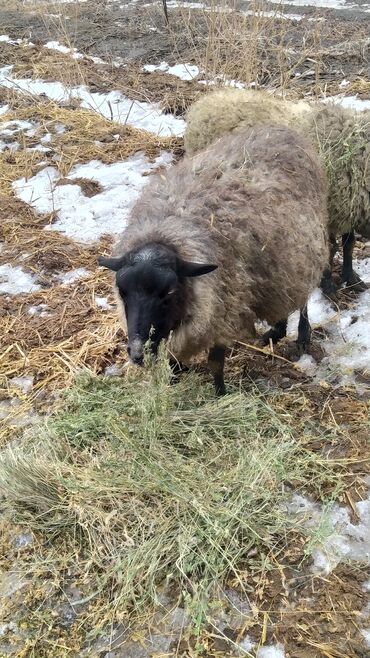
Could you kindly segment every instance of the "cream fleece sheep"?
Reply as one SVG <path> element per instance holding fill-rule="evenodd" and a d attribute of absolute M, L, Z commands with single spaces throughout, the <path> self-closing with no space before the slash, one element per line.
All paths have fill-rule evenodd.
<path fill-rule="evenodd" d="M 304 306 L 310 293 L 318 283 L 328 256 L 326 179 L 318 157 L 314 150 L 304 138 L 287 127 L 265 125 L 241 130 L 235 135 L 228 134 L 194 157 L 187 157 L 149 182 L 133 209 L 128 223 L 115 250 L 117 274 L 121 258 L 127 262 L 127 254 L 139 254 L 128 258 L 128 263 L 151 259 L 151 245 L 163 245 L 181 259 L 198 263 L 217 263 L 218 269 L 204 276 L 179 280 L 182 320 L 173 326 L 169 347 L 177 359 L 186 361 L 200 352 L 219 346 L 226 347 L 236 340 L 244 340 L 254 335 L 254 324 L 257 319 L 266 320 L 272 325 L 296 309 Z M 123 325 L 127 327 L 122 294 L 116 287 Z"/>
<path fill-rule="evenodd" d="M 206 147 L 224 134 L 255 125 L 273 123 L 294 127 L 308 137 L 319 153 L 326 167 L 329 183 L 329 232 L 335 236 L 348 233 L 354 229 L 365 237 L 370 238 L 370 169 L 368 164 L 370 155 L 370 112 L 355 112 L 330 104 L 285 101 L 262 91 L 243 90 L 224 88 L 201 97 L 190 109 L 187 116 L 187 126 L 185 136 L 185 149 L 190 156 Z"/>

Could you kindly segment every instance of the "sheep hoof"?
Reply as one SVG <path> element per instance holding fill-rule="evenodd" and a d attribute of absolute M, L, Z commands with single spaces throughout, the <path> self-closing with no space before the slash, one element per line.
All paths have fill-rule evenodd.
<path fill-rule="evenodd" d="M 299 341 L 296 342 L 298 355 L 300 359 L 304 354 L 306 354 L 307 353 L 310 343 L 309 339 L 308 341 L 301 342 Z"/>
<path fill-rule="evenodd" d="M 369 287 L 359 276 L 356 272 L 352 271 L 348 276 L 343 277 L 343 280 L 346 285 L 346 287 L 356 292 L 362 292 L 366 291 Z"/>
<path fill-rule="evenodd" d="M 333 301 L 337 301 L 338 299 L 338 287 L 332 277 L 328 278 L 329 277 L 323 277 L 321 281 L 320 286 L 322 291 L 325 296 Z"/>
<path fill-rule="evenodd" d="M 274 345 L 286 336 L 287 322 L 285 319 L 276 323 L 275 326 L 263 334 L 261 338 L 261 342 L 262 346 L 266 346 L 270 344 L 270 339 Z"/>
<path fill-rule="evenodd" d="M 177 376 L 181 374 L 182 373 L 187 372 L 189 371 L 189 367 L 184 365 L 181 363 L 177 361 L 172 361 L 171 359 L 170 364 L 170 365 L 173 376 Z"/>
<path fill-rule="evenodd" d="M 215 393 L 217 397 L 221 397 L 227 394 L 226 388 L 224 383 L 219 383 L 221 384 L 215 384 Z"/>

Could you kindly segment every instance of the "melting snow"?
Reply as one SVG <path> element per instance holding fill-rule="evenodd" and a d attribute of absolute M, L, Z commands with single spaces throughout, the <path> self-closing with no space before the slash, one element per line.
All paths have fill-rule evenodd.
<path fill-rule="evenodd" d="M 198 76 L 199 72 L 199 68 L 195 65 L 187 64 L 177 64 L 171 67 L 167 62 L 163 62 L 159 65 L 144 65 L 143 69 L 148 72 L 153 72 L 157 70 L 162 71 L 175 76 L 179 78 L 184 81 L 191 80 Z"/>
<path fill-rule="evenodd" d="M 280 643 L 275 645 L 271 645 L 262 647 L 257 650 L 256 658 L 285 658 L 285 655 L 283 647 Z"/>
<path fill-rule="evenodd" d="M 91 274 L 84 268 L 78 268 L 74 270 L 72 270 L 59 276 L 59 279 L 62 284 L 66 284 L 68 285 L 73 283 L 80 279 L 88 277 Z"/>
<path fill-rule="evenodd" d="M 71 56 L 75 59 L 80 59 L 84 57 L 84 55 L 80 53 L 78 53 L 76 48 L 72 48 L 64 46 L 57 41 L 51 41 L 46 43 L 44 47 L 48 49 L 53 50 L 60 52 L 64 54 L 71 54 Z"/>
<path fill-rule="evenodd" d="M 0 124 L 0 134 L 9 136 L 20 130 L 26 130 L 30 131 L 30 128 L 33 132 L 35 128 L 35 124 L 31 122 L 22 120 L 10 120 Z"/>
<path fill-rule="evenodd" d="M 45 310 L 49 307 L 45 304 L 42 303 L 37 306 L 30 306 L 28 310 L 28 314 L 35 316 L 45 317 L 51 315 Z"/>
<path fill-rule="evenodd" d="M 327 338 L 321 342 L 326 354 L 316 369 L 316 378 L 321 379 L 338 379 L 345 384 L 354 384 L 356 371 L 370 372 L 370 289 L 357 296 L 352 308 L 339 312 L 324 296 L 317 288 L 310 297 L 308 305 L 308 316 L 312 326 L 323 326 L 327 334 Z M 354 262 L 354 267 L 363 280 L 370 283 L 370 257 L 360 261 Z M 296 337 L 299 318 L 299 313 L 295 312 L 289 319 L 287 333 L 290 340 Z M 298 364 L 302 369 L 307 370 L 311 375 L 315 372 L 314 362 L 304 357 Z"/>
<path fill-rule="evenodd" d="M 120 367 L 114 364 L 111 365 L 106 367 L 104 372 L 104 376 L 108 377 L 112 377 L 121 376 L 123 372 L 124 368 L 124 366 Z"/>
<path fill-rule="evenodd" d="M 172 159 L 171 153 L 164 153 L 151 164 L 144 155 L 139 153 L 125 161 L 107 165 L 97 161 L 75 167 L 69 175 L 70 179 L 82 177 L 97 181 L 102 185 L 104 191 L 92 197 L 86 197 L 78 184 L 57 186 L 60 175 L 54 167 L 47 167 L 38 172 L 33 178 L 27 180 L 24 178 L 14 182 L 13 187 L 17 196 L 34 207 L 40 213 L 47 213 L 57 210 L 57 220 L 46 229 L 60 231 L 77 240 L 89 243 L 96 241 L 104 234 L 116 234 L 121 232 L 125 226 L 129 213 L 141 190 L 150 178 L 142 174 L 162 165 L 168 165 Z"/>
<path fill-rule="evenodd" d="M 132 125 L 162 136 L 177 135 L 183 134 L 185 127 L 185 121 L 170 114 L 164 114 L 161 110 L 159 104 L 141 103 L 129 99 L 116 90 L 105 94 L 90 92 L 86 86 L 69 88 L 60 82 L 47 82 L 40 80 L 13 78 L 11 74 L 12 66 L 7 66 L 0 69 L 0 87 L 10 88 L 36 95 L 44 94 L 49 98 L 57 102 L 79 99 L 81 107 L 91 109 L 103 116 L 121 123 Z"/>
<path fill-rule="evenodd" d="M 241 649 L 247 652 L 251 652 L 254 646 L 254 642 L 252 641 L 248 635 L 246 635 L 244 639 L 240 642 L 239 647 Z"/>
<path fill-rule="evenodd" d="M 370 647 L 370 628 L 368 629 L 364 629 L 361 631 L 363 636 L 365 640 L 366 645 L 369 647 Z"/>
<path fill-rule="evenodd" d="M 352 7 L 346 3 L 346 0 L 284 0 L 284 4 L 290 6 L 307 6 L 321 8 L 344 9 L 348 9 Z M 271 3 L 276 4 L 281 4 L 281 0 L 270 0 Z"/>
<path fill-rule="evenodd" d="M 236 80 L 230 79 L 223 75 L 217 75 L 214 79 L 210 80 L 198 80 L 199 84 L 210 86 L 220 84 L 227 87 L 228 86 L 237 88 L 241 89 L 246 88 L 247 85 L 241 82 Z M 255 86 L 255 82 L 251 82 L 249 86 Z"/>
<path fill-rule="evenodd" d="M 324 102 L 338 104 L 345 108 L 359 111 L 370 110 L 370 100 L 364 100 L 360 99 L 356 96 L 344 96 L 339 95 L 328 97 L 322 101 Z M 344 84 L 340 86 L 345 86 Z"/>
<path fill-rule="evenodd" d="M 14 377 L 8 382 L 12 385 L 16 387 L 21 389 L 21 391 L 25 394 L 29 393 L 32 389 L 33 388 L 34 378 L 32 377 Z"/>
<path fill-rule="evenodd" d="M 95 296 L 95 305 L 103 310 L 108 310 L 112 309 L 112 306 L 108 303 L 107 298 L 103 297 Z"/>
<path fill-rule="evenodd" d="M 247 10 L 242 12 L 243 14 L 266 18 L 272 18 L 284 20 L 291 20 L 300 21 L 305 16 L 297 14 L 288 14 L 282 13 L 278 11 L 259 11 Z"/>
<path fill-rule="evenodd" d="M 6 264 L 0 266 L 0 293 L 14 294 L 35 292 L 40 290 L 40 286 L 34 283 L 34 279 L 32 275 L 23 271 L 21 267 Z"/>
<path fill-rule="evenodd" d="M 312 540 L 314 547 L 312 551 L 313 565 L 313 571 L 328 575 L 343 559 L 370 562 L 370 490 L 367 499 L 357 502 L 355 506 L 358 522 L 352 523 L 348 509 L 335 503 L 328 509 L 297 494 L 293 495 L 291 501 L 286 508 L 289 514 L 293 516 L 300 525 L 315 533 Z M 370 478 L 368 483 L 370 487 Z"/>

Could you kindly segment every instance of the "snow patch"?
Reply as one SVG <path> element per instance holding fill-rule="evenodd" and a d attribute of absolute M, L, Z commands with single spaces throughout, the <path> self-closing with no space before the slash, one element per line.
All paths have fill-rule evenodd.
<path fill-rule="evenodd" d="M 27 180 L 23 178 L 13 183 L 13 188 L 17 196 L 40 213 L 47 213 L 57 210 L 56 221 L 45 229 L 61 231 L 72 238 L 85 243 L 92 243 L 105 234 L 116 234 L 121 232 L 125 227 L 130 210 L 150 177 L 142 175 L 162 165 L 168 165 L 172 160 L 172 155 L 164 152 L 151 164 L 143 154 L 138 153 L 125 161 L 106 165 L 98 161 L 76 166 L 69 175 L 69 179 L 86 178 L 99 182 L 104 191 L 89 198 L 84 195 L 79 185 L 75 184 L 58 186 L 59 172 L 53 167 L 47 167 L 38 172 L 35 176 Z"/>
<path fill-rule="evenodd" d="M 28 121 L 20 120 L 11 120 L 2 123 L 0 129 L 0 135 L 10 136 L 17 132 L 21 130 L 35 130 L 35 124 Z"/>
<path fill-rule="evenodd" d="M 158 65 L 144 65 L 143 69 L 148 72 L 161 71 L 177 77 L 185 81 L 191 80 L 195 78 L 199 75 L 199 69 L 196 65 L 186 64 L 177 64 L 171 67 L 167 62 L 163 62 Z"/>
<path fill-rule="evenodd" d="M 313 375 L 316 371 L 318 366 L 315 360 L 311 355 L 307 354 L 303 354 L 300 358 L 296 364 L 297 367 L 304 372 L 305 372 L 309 375 Z"/>
<path fill-rule="evenodd" d="M 277 11 L 259 11 L 247 10 L 242 12 L 243 14 L 248 15 L 265 18 L 272 18 L 284 20 L 290 20 L 301 21 L 304 16 L 297 14 L 287 14 Z"/>
<path fill-rule="evenodd" d="M 108 377 L 112 377 L 121 376 L 123 372 L 124 368 L 123 366 L 120 367 L 114 364 L 111 365 L 106 367 L 104 372 L 104 376 Z"/>
<path fill-rule="evenodd" d="M 257 650 L 256 658 L 285 658 L 284 647 L 280 644 L 275 644 L 277 645 L 272 645 L 261 647 Z"/>
<path fill-rule="evenodd" d="M 236 80 L 230 79 L 223 75 L 220 75 L 211 80 L 198 80 L 199 84 L 210 86 L 218 85 L 222 85 L 226 87 L 232 87 L 242 89 L 246 88 L 247 86 L 252 87 L 256 85 L 253 82 L 248 85 Z"/>
<path fill-rule="evenodd" d="M 364 638 L 365 642 L 368 647 L 370 647 L 370 628 L 366 629 L 362 629 L 362 631 L 361 631 Z"/>
<path fill-rule="evenodd" d="M 291 500 L 286 506 L 286 511 L 302 526 L 313 533 L 311 542 L 313 546 L 311 554 L 313 559 L 313 571 L 319 573 L 328 575 L 342 560 L 363 561 L 369 562 L 370 556 L 370 490 L 367 499 L 357 502 L 354 507 L 359 523 L 352 524 L 348 509 L 337 504 L 325 508 L 321 505 L 294 493 Z"/>
<path fill-rule="evenodd" d="M 128 124 L 162 136 L 182 135 L 185 129 L 185 121 L 170 114 L 164 114 L 161 110 L 159 104 L 133 101 L 126 97 L 118 91 L 113 91 L 105 93 L 90 92 L 86 86 L 72 87 L 67 87 L 60 82 L 48 82 L 40 80 L 13 78 L 11 74 L 12 66 L 7 66 L 0 69 L 0 87 L 10 88 L 36 95 L 44 95 L 55 102 L 67 102 L 78 99 L 81 107 L 90 109 L 105 117 L 123 124 Z"/>
<path fill-rule="evenodd" d="M 33 377 L 22 377 L 18 376 L 20 377 L 15 377 L 11 379 L 10 379 L 9 383 L 13 386 L 17 387 L 18 388 L 25 394 L 30 393 L 33 387 L 34 379 Z"/>
<path fill-rule="evenodd" d="M 360 99 L 356 96 L 346 96 L 339 95 L 335 96 L 332 96 L 322 100 L 326 103 L 332 103 L 340 105 L 344 108 L 359 111 L 364 111 L 370 109 L 370 100 L 366 100 Z"/>
<path fill-rule="evenodd" d="M 246 652 L 251 652 L 254 646 L 254 643 L 248 635 L 246 635 L 244 639 L 239 643 L 239 648 Z"/>
<path fill-rule="evenodd" d="M 40 286 L 34 283 L 34 279 L 32 275 L 23 271 L 21 267 L 6 264 L 0 266 L 0 294 L 2 293 L 14 295 L 22 293 L 30 293 L 40 290 Z"/>
<path fill-rule="evenodd" d="M 103 310 L 108 310 L 112 309 L 112 306 L 108 303 L 107 298 L 103 297 L 95 296 L 95 305 Z"/>
<path fill-rule="evenodd" d="M 318 380 L 324 380 L 339 381 L 343 384 L 353 384 L 357 386 L 360 392 L 361 384 L 356 379 L 356 372 L 370 373 L 370 289 L 360 294 L 354 301 L 352 307 L 339 312 L 324 296 L 320 289 L 316 289 L 312 294 L 308 303 L 308 315 L 310 322 L 313 327 L 323 326 L 327 337 L 320 343 L 326 354 L 315 371 L 311 370 Z M 370 257 L 363 260 L 354 262 L 354 269 L 365 282 L 370 282 Z M 299 312 L 296 312 L 289 317 L 287 331 L 287 337 L 291 340 L 296 339 L 299 317 Z M 307 360 L 304 365 L 308 365 Z"/>
<path fill-rule="evenodd" d="M 59 280 L 62 284 L 69 285 L 75 282 L 80 279 L 88 277 L 91 273 L 84 268 L 78 268 L 76 269 L 72 270 L 59 276 Z"/>
<path fill-rule="evenodd" d="M 352 5 L 348 5 L 345 0 L 284 0 L 284 4 L 288 6 L 292 6 L 296 7 L 303 6 L 307 6 L 319 8 L 345 9 L 350 9 Z M 281 4 L 281 0 L 269 0 L 273 4 Z"/>
<path fill-rule="evenodd" d="M 32 316 L 36 316 L 45 317 L 51 315 L 45 310 L 49 307 L 45 304 L 42 303 L 36 306 L 30 306 L 28 310 L 28 314 Z"/>
<path fill-rule="evenodd" d="M 59 43 L 59 41 L 49 41 L 43 46 L 46 48 L 50 50 L 54 50 L 60 52 L 64 54 L 69 54 L 75 59 L 80 59 L 84 58 L 84 55 L 78 52 L 77 53 L 77 49 L 73 47 L 74 48 L 67 47 Z"/>

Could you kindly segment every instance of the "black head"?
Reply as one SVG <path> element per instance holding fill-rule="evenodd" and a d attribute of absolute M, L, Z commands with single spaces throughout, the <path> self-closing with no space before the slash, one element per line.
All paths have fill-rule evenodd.
<path fill-rule="evenodd" d="M 109 258 L 101 257 L 98 261 L 100 265 L 116 272 L 116 284 L 125 309 L 128 333 L 128 354 L 132 362 L 138 365 L 143 363 L 145 344 L 150 340 L 150 349 L 153 355 L 157 354 L 158 346 L 163 339 L 167 339 L 171 331 L 178 327 L 185 315 L 186 303 L 186 291 L 184 283 L 186 278 L 195 277 L 209 273 L 216 269 L 218 265 L 191 263 L 178 258 L 172 249 L 153 243 L 118 258 Z"/>

